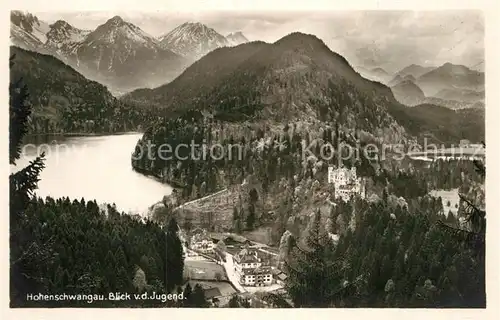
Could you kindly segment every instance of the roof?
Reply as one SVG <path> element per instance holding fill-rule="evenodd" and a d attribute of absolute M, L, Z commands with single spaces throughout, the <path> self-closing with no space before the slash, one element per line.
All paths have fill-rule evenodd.
<path fill-rule="evenodd" d="M 242 269 L 243 274 L 248 275 L 256 275 L 267 274 L 271 275 L 272 273 L 272 271 L 270 267 L 259 267 L 257 268 L 246 268 Z"/>
<path fill-rule="evenodd" d="M 209 299 L 215 297 L 222 296 L 221 292 L 220 292 L 219 288 L 215 287 L 211 287 L 213 288 L 208 288 L 204 290 L 204 295 L 206 299 Z"/>
<path fill-rule="evenodd" d="M 259 262 L 260 260 L 258 256 L 257 250 L 246 247 L 247 248 L 242 249 L 238 254 L 234 256 L 235 260 L 239 263 L 246 263 Z"/>
<path fill-rule="evenodd" d="M 195 228 L 192 230 L 191 229 L 191 234 L 194 235 L 198 234 L 202 234 L 206 232 L 204 229 L 197 227 Z"/>
<path fill-rule="evenodd" d="M 276 276 L 278 279 L 283 281 L 287 279 L 288 277 L 286 274 L 282 273 L 281 273 Z"/>
<path fill-rule="evenodd" d="M 213 242 L 212 238 L 210 238 L 206 233 L 202 233 L 200 234 L 196 234 L 192 236 L 191 241 L 194 242 L 199 242 L 205 240 L 211 242 Z"/>

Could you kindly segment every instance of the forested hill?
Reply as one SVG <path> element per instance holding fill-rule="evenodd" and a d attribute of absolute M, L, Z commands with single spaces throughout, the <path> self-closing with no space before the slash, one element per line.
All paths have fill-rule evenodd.
<path fill-rule="evenodd" d="M 434 120 L 434 114 L 444 112 L 425 108 L 416 108 L 410 111 L 396 101 L 389 87 L 364 78 L 354 70 L 345 58 L 333 52 L 319 39 L 312 35 L 293 33 L 272 44 L 256 41 L 237 46 L 216 49 L 193 64 L 172 82 L 154 89 L 139 89 L 125 96 L 121 100 L 140 106 L 164 108 L 167 117 L 182 117 L 188 120 L 200 118 L 203 110 L 212 114 L 216 120 L 235 122 L 249 121 L 258 123 L 264 120 L 278 123 L 299 121 L 310 123 L 336 123 L 351 131 L 360 130 L 387 141 L 404 141 L 410 136 L 428 136 L 429 129 L 418 130 L 420 126 L 426 128 L 430 126 L 438 141 L 453 143 L 462 138 L 476 139 L 478 132 L 484 132 L 484 125 L 474 116 L 471 120 L 454 112 L 448 112 L 446 121 L 441 116 Z M 461 124 L 458 128 L 448 126 L 449 121 Z M 429 126 L 424 122 L 432 119 Z"/>
<path fill-rule="evenodd" d="M 21 85 L 26 85 L 30 103 L 34 106 L 29 125 L 29 133 L 101 133 L 137 130 L 138 126 L 149 123 L 154 120 L 149 113 L 145 113 L 119 101 L 111 95 L 107 88 L 97 82 L 88 80 L 72 68 L 52 56 L 45 55 L 11 46 L 10 50 L 11 56 L 14 55 L 13 63 L 10 69 L 10 76 L 11 82 L 21 81 Z"/>
<path fill-rule="evenodd" d="M 485 140 L 485 114 L 484 109 L 478 109 L 468 108 L 455 110 L 434 104 L 422 104 L 412 107 L 408 107 L 398 104 L 392 104 L 390 110 L 390 112 L 399 124 L 403 125 L 409 134 L 419 137 L 428 137 L 433 141 L 448 144 L 457 144 L 460 139 L 467 139 L 478 142 Z"/>
<path fill-rule="evenodd" d="M 385 138 L 389 140 L 398 140 L 405 135 L 387 111 L 389 103 L 396 103 L 389 88 L 361 77 L 343 57 L 333 52 L 317 37 L 300 33 L 293 33 L 274 43 L 253 42 L 230 48 L 220 48 L 208 54 L 191 66 L 171 83 L 154 89 L 140 89 L 129 94 L 123 99 L 137 103 L 156 105 L 189 117 L 204 110 L 213 114 L 215 119 L 232 122 L 269 120 L 281 123 L 289 121 L 301 120 L 312 123 L 317 122 L 338 121 L 348 128 L 357 128 L 374 134 L 379 129 L 389 129 Z"/>

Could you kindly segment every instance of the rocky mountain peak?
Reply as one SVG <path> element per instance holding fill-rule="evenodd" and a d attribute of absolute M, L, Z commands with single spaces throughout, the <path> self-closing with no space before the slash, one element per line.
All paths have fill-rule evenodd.
<path fill-rule="evenodd" d="M 226 37 L 230 43 L 231 42 L 233 45 L 237 45 L 248 42 L 248 40 L 243 34 L 241 31 L 236 31 L 238 32 L 231 33 L 226 36 Z"/>
<path fill-rule="evenodd" d="M 46 45 L 59 48 L 60 49 L 68 45 L 82 41 L 90 32 L 89 30 L 82 30 L 75 27 L 63 20 L 57 20 L 56 22 L 50 25 L 50 29 L 47 35 L 47 40 Z"/>
<path fill-rule="evenodd" d="M 35 25 L 40 25 L 38 18 L 30 13 L 17 10 L 13 10 L 12 12 L 11 10 L 11 22 L 15 25 L 22 28 L 28 32 L 32 32 Z"/>
<path fill-rule="evenodd" d="M 225 46 L 229 44 L 226 38 L 213 29 L 199 22 L 185 22 L 174 29 L 165 35 L 159 38 L 160 42 L 162 46 L 175 52 L 181 55 L 190 57 L 196 59 L 217 48 Z"/>
<path fill-rule="evenodd" d="M 116 26 L 124 24 L 125 22 L 120 16 L 116 15 L 107 21 L 106 24 L 113 26 Z"/>

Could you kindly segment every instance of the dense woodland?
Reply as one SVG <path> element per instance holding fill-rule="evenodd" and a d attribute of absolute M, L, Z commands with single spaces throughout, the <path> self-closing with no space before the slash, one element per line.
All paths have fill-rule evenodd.
<path fill-rule="evenodd" d="M 247 73 L 238 82 L 231 68 L 218 70 L 227 76 L 213 83 L 225 87 L 221 91 L 215 86 L 203 87 L 202 95 L 191 99 L 189 85 L 178 95 L 171 96 L 172 103 L 190 101 L 184 111 L 174 117 L 158 117 L 154 108 L 147 112 L 131 107 L 128 100 L 116 101 L 103 86 L 80 79 L 73 69 L 65 69 L 65 85 L 51 81 L 55 76 L 37 73 L 32 70 L 54 70 L 51 57 L 40 59 L 48 68 L 11 69 L 10 106 L 11 121 L 10 162 L 15 165 L 23 136 L 28 132 L 115 132 L 146 123 L 151 124 L 133 154 L 132 166 L 138 171 L 154 175 L 180 187 L 182 200 L 194 199 L 242 182 L 249 174 L 261 183 L 264 197 L 273 198 L 273 208 L 258 207 L 256 195 L 250 194 L 243 209 L 235 208 L 233 213 L 234 231 L 253 230 L 263 226 L 272 226 L 276 242 L 281 242 L 280 250 L 286 253 L 287 295 L 275 299 L 283 307 L 290 299 L 294 307 L 485 307 L 484 227 L 477 231 L 473 225 L 484 222 L 484 213 L 479 219 L 470 217 L 484 204 L 483 175 L 475 173 L 471 163 L 463 161 L 436 161 L 429 165 L 414 162 L 371 159 L 365 156 L 339 162 L 339 154 L 332 151 L 329 161 L 320 156 L 324 144 L 346 143 L 357 151 L 366 143 L 382 143 L 375 137 L 409 138 L 393 124 L 395 119 L 413 135 L 417 127 L 407 123 L 415 111 L 407 112 L 390 103 L 387 112 L 377 112 L 380 101 L 352 86 L 361 85 L 379 91 L 374 83 L 358 83 L 347 67 L 342 71 L 352 78 L 350 82 L 327 82 L 327 91 L 336 101 L 307 100 L 319 122 L 292 121 L 283 126 L 262 118 L 271 103 L 252 90 L 242 92 L 249 81 L 255 82 L 259 74 Z M 112 206 L 100 207 L 95 201 L 66 199 L 37 199 L 32 196 L 43 164 L 43 155 L 27 167 L 10 176 L 11 252 L 11 306 L 42 306 L 41 302 L 26 302 L 26 294 L 36 292 L 105 294 L 109 292 L 183 292 L 187 298 L 182 302 L 162 303 L 158 301 L 101 301 L 90 304 L 77 300 L 73 306 L 165 306 L 206 307 L 201 287 L 182 286 L 183 254 L 175 220 L 152 222 L 117 212 Z M 316 195 L 333 191 L 318 182 L 325 181 L 328 166 L 356 167 L 373 197 L 365 200 L 355 198 L 347 203 L 340 203 L 325 216 L 313 206 Z M 242 148 L 242 157 L 203 158 L 203 149 L 181 149 L 180 156 L 187 159 L 160 159 L 156 146 L 167 143 L 173 147 L 193 142 L 208 145 L 223 144 L 226 156 L 232 144 Z M 430 190 L 458 188 L 462 196 L 458 216 L 450 215 L 439 199 L 428 196 Z M 298 39 L 293 37 L 273 48 L 254 42 L 257 71 L 264 72 L 268 66 L 259 59 L 268 54 L 276 58 L 289 51 L 283 49 Z M 311 82 L 316 75 L 310 73 L 299 79 L 278 78 L 265 90 L 276 91 Z M 461 138 L 467 132 L 440 132 L 443 117 L 437 117 L 421 133 L 431 133 L 440 140 Z M 210 108 L 194 110 L 200 103 L 206 103 L 205 95 L 221 102 Z M 228 307 L 249 307 L 246 301 L 234 296 Z M 308 210 L 315 215 L 297 224 L 289 223 Z M 169 86 L 175 87 L 190 80 L 188 71 Z M 14 49 L 25 61 L 35 61 L 30 52 Z M 155 145 L 151 151 L 157 156 L 151 160 L 144 152 L 149 142 Z M 249 61 L 236 61 L 237 70 L 244 70 Z M 69 306 L 65 303 L 45 302 L 43 306 Z M 202 69 L 207 66 L 198 61 L 189 69 Z M 304 159 L 303 142 L 307 146 L 314 142 Z M 352 94 L 343 94 L 337 85 L 343 85 Z M 415 115 L 416 123 L 427 120 Z M 18 82 L 19 74 L 30 76 Z M 165 97 L 160 94 L 156 96 L 159 103 Z M 238 99 L 229 99 L 236 91 Z M 47 93 L 48 87 L 59 92 Z"/>
<path fill-rule="evenodd" d="M 111 95 L 106 87 L 94 81 L 90 81 L 73 69 L 62 62 L 51 56 L 28 51 L 15 47 L 11 47 L 11 52 L 14 56 L 15 64 L 11 66 L 10 72 L 11 82 L 21 82 L 29 87 L 29 98 L 32 108 L 28 123 L 28 134 L 83 133 L 109 133 L 139 130 L 144 126 L 158 118 L 160 111 L 149 107 L 146 112 L 138 107 L 120 101 Z"/>
<path fill-rule="evenodd" d="M 27 166 L 10 175 L 10 295 L 12 307 L 99 307 L 166 306 L 161 300 L 109 300 L 108 293 L 113 292 L 132 293 L 153 292 L 157 294 L 174 292 L 183 282 L 183 251 L 178 234 L 178 226 L 174 219 L 162 225 L 136 217 L 117 212 L 113 205 L 102 208 L 94 201 L 48 198 L 44 200 L 32 196 L 37 186 L 38 177 L 44 166 L 44 155 L 41 155 Z M 10 84 L 10 163 L 15 165 L 20 156 L 21 141 L 28 131 L 27 124 L 31 111 L 28 96 L 29 88 L 17 82 Z M 41 294 L 70 294 L 92 295 L 94 302 L 90 304 L 84 299 L 57 301 L 34 301 L 27 298 L 28 294 Z"/>
<path fill-rule="evenodd" d="M 330 217 L 335 222 L 330 224 L 330 231 L 322 228 L 319 213 L 315 214 L 307 239 L 307 247 L 303 248 L 292 240 L 288 242 L 290 252 L 288 262 L 289 277 L 287 284 L 288 292 L 296 307 L 426 307 L 485 307 L 485 272 L 484 245 L 478 248 L 465 241 L 458 241 L 449 231 L 449 226 L 442 226 L 438 221 L 441 217 L 440 211 L 427 206 L 425 211 L 412 213 L 401 207 L 390 207 L 386 201 L 376 204 L 370 204 L 360 201 L 354 205 L 354 217 L 348 217 L 352 214 L 349 210 L 341 212 L 333 210 Z M 343 234 L 335 246 L 325 232 L 331 232 Z M 344 222 L 352 219 L 354 223 L 346 227 Z M 457 225 L 456 219 L 452 218 L 447 223 Z"/>

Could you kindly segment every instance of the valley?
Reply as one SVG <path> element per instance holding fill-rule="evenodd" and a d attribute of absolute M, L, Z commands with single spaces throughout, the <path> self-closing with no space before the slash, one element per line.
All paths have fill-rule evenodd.
<path fill-rule="evenodd" d="M 18 306 L 34 306 L 22 297 L 30 291 L 61 292 L 68 290 L 104 293 L 114 291 L 186 294 L 186 301 L 105 301 L 99 307 L 375 307 L 410 308 L 481 307 L 485 305 L 484 269 L 485 227 L 484 146 L 479 146 L 485 139 L 484 72 L 448 62 L 438 66 L 411 64 L 394 73 L 374 66 L 354 66 L 317 35 L 293 31 L 272 42 L 251 41 L 240 31 L 221 33 L 200 22 L 185 22 L 157 37 L 117 15 L 91 30 L 76 27 L 61 19 L 49 24 L 26 12 L 11 12 L 10 106 L 11 118 L 11 230 L 17 238 L 12 260 L 15 287 L 10 301 Z M 435 143 L 444 156 L 427 156 L 426 145 Z M 457 144 L 465 148 L 465 155 L 449 157 Z M 46 248 L 24 258 L 31 247 Z M 67 136 L 50 144 L 43 138 Z M 28 144 L 37 136 L 45 144 Z M 37 151 L 26 153 L 26 145 Z"/>

